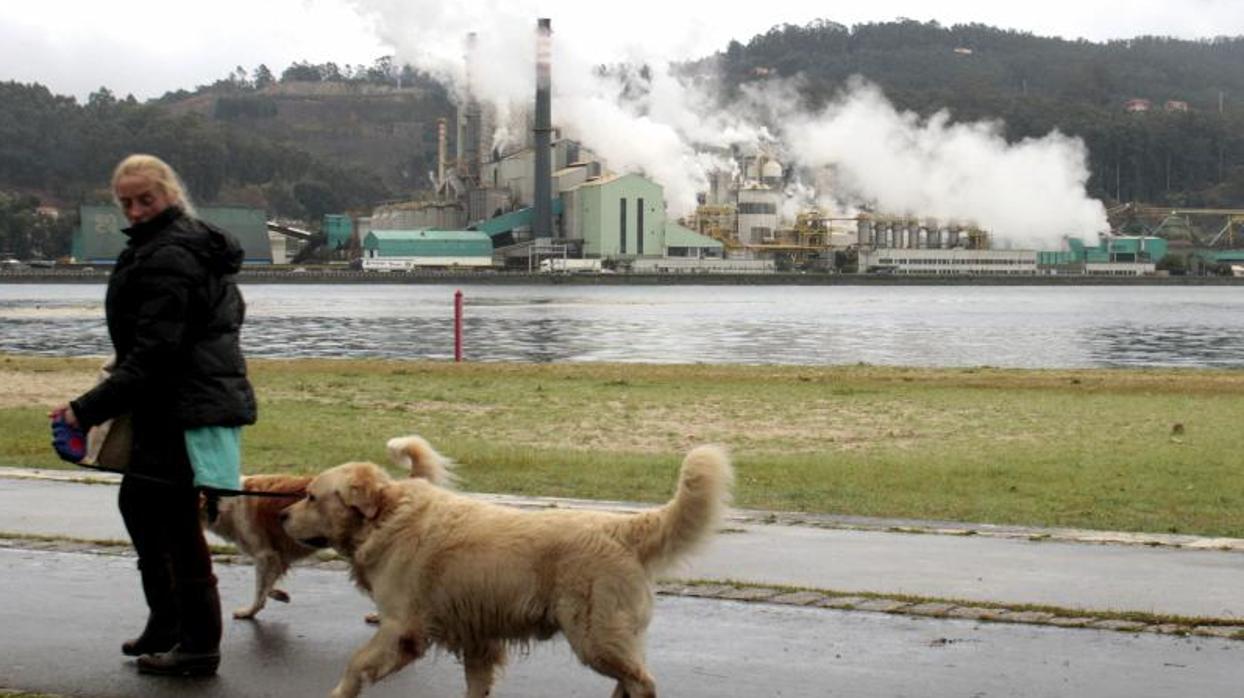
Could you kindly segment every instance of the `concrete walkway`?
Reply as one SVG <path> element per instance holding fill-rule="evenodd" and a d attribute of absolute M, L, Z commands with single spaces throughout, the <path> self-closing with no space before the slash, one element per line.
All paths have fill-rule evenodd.
<path fill-rule="evenodd" d="M 1156 698 L 1183 694 L 1214 698 L 1239 695 L 1244 642 L 1234 638 L 1244 630 L 1244 603 L 1239 592 L 1244 556 L 1236 542 L 1170 537 L 1148 540 L 1121 535 L 738 512 L 710 547 L 661 585 L 647 652 L 662 694 L 691 698 L 728 696 L 956 698 L 974 696 Z M 133 561 L 115 503 L 116 485 L 73 482 L 78 473 L 0 471 L 0 583 L 6 590 L 6 604 L 0 607 L 0 687 L 93 698 L 152 698 L 169 695 L 242 698 L 327 695 L 352 651 L 373 633 L 361 620 L 371 603 L 346 580 L 340 560 L 300 567 L 284 582 L 294 602 L 269 605 L 255 622 L 226 620 L 221 675 L 196 682 L 141 677 L 118 651 L 119 640 L 135 632 L 144 612 Z M 607 696 L 610 683 L 576 663 L 565 642 L 557 638 L 516 656 L 496 687 L 497 697 Z M 464 691 L 461 666 L 450 656 L 433 655 L 364 692 L 368 696 L 453 696 Z M 247 565 L 217 565 L 226 610 L 249 600 L 254 569 Z M 1103 610 L 1201 616 L 1201 623 L 1169 629 L 1097 618 Z M 489 497 L 525 507 L 635 508 L 621 503 Z M 1044 605 L 1083 611 L 1084 618 L 983 608 L 971 604 Z M 962 605 L 945 604 L 851 595 L 882 594 L 960 600 Z"/>
<path fill-rule="evenodd" d="M 1244 643 L 1232 640 L 928 618 L 660 595 L 648 634 L 647 655 L 661 695 L 682 698 L 968 698 L 972 697 L 1227 698 L 1239 696 Z M 327 696 L 350 656 L 375 631 L 361 620 L 371 605 L 338 570 L 298 569 L 288 581 L 292 603 L 269 605 L 254 622 L 226 619 L 219 676 L 194 681 L 144 677 L 119 653 L 120 640 L 136 632 L 145 614 L 132 557 L 26 550 L 0 547 L 0 580 L 8 597 L 0 609 L 0 687 L 88 698 L 299 698 Z M 535 645 L 529 653 L 515 652 L 494 693 L 497 698 L 604 698 L 612 692 L 610 682 L 578 664 L 561 638 Z M 461 667 L 451 656 L 435 653 L 364 691 L 363 698 L 441 698 L 461 696 L 466 688 Z M 219 565 L 221 596 L 235 600 L 251 593 L 250 566 Z"/>

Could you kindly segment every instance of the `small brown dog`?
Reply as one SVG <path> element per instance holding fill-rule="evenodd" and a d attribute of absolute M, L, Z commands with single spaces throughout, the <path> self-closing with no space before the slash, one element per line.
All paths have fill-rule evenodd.
<path fill-rule="evenodd" d="M 287 533 L 310 546 L 330 546 L 350 559 L 355 582 L 372 596 L 381 617 L 375 637 L 355 652 L 331 697 L 354 698 L 363 688 L 419 658 L 433 644 L 448 650 L 463 661 L 469 698 L 487 697 L 509 648 L 563 634 L 582 663 L 617 682 L 614 697 L 656 698 L 655 684 L 645 665 L 642 640 L 653 611 L 652 578 L 710 537 L 720 523 L 733 478 L 731 463 L 722 448 L 703 446 L 690 451 L 683 462 L 676 494 L 665 506 L 634 514 L 559 509 L 527 511 L 468 498 L 423 480 L 394 480 L 372 463 L 348 463 L 323 472 L 307 486 L 307 496 L 281 513 Z"/>
<path fill-rule="evenodd" d="M 303 545 L 286 534 L 281 525 L 280 513 L 297 500 L 286 498 L 240 496 L 223 498 L 219 503 L 217 517 L 209 522 L 204 512 L 204 523 L 211 532 L 233 543 L 255 562 L 255 595 L 252 603 L 233 612 L 234 619 L 251 619 L 263 608 L 269 598 L 283 602 L 289 602 L 289 594 L 275 585 L 293 563 L 316 552 L 315 548 Z M 452 485 L 452 462 L 440 455 L 423 439 L 417 436 L 393 438 L 387 444 L 388 454 L 394 465 L 408 470 L 410 477 L 423 479 L 442 486 Z M 242 483 L 243 490 L 305 495 L 307 486 L 313 480 L 313 476 L 270 474 L 244 476 Z"/>

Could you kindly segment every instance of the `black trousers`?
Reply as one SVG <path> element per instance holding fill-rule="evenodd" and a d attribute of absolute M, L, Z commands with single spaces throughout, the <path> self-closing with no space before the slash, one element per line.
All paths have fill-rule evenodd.
<path fill-rule="evenodd" d="M 122 481 L 119 496 L 119 507 L 133 545 L 141 561 L 151 560 L 153 564 L 167 565 L 174 580 L 205 580 L 213 577 L 211 557 L 199 518 L 199 493 L 187 486 L 171 486 L 127 476 Z"/>
<path fill-rule="evenodd" d="M 148 622 L 178 635 L 183 650 L 212 651 L 219 646 L 222 631 L 220 606 L 210 553 L 199 519 L 199 493 L 186 485 L 166 485 L 127 475 L 120 486 L 119 505 L 126 527 L 138 556 L 143 589 L 151 614 Z"/>

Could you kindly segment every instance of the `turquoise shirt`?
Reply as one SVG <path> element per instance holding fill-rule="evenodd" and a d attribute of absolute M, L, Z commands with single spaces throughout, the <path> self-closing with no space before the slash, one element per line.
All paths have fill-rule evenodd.
<path fill-rule="evenodd" d="M 194 486 L 212 489 L 240 490 L 240 453 L 241 427 L 226 427 L 212 426 L 185 430 L 185 440 L 186 448 L 194 473 Z"/>

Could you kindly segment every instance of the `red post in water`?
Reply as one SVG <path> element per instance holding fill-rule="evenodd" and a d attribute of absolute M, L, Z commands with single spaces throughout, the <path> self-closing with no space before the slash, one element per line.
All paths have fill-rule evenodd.
<path fill-rule="evenodd" d="M 462 327 L 463 305 L 463 294 L 460 289 L 455 291 L 454 298 L 454 358 L 455 362 L 462 362 Z"/>

